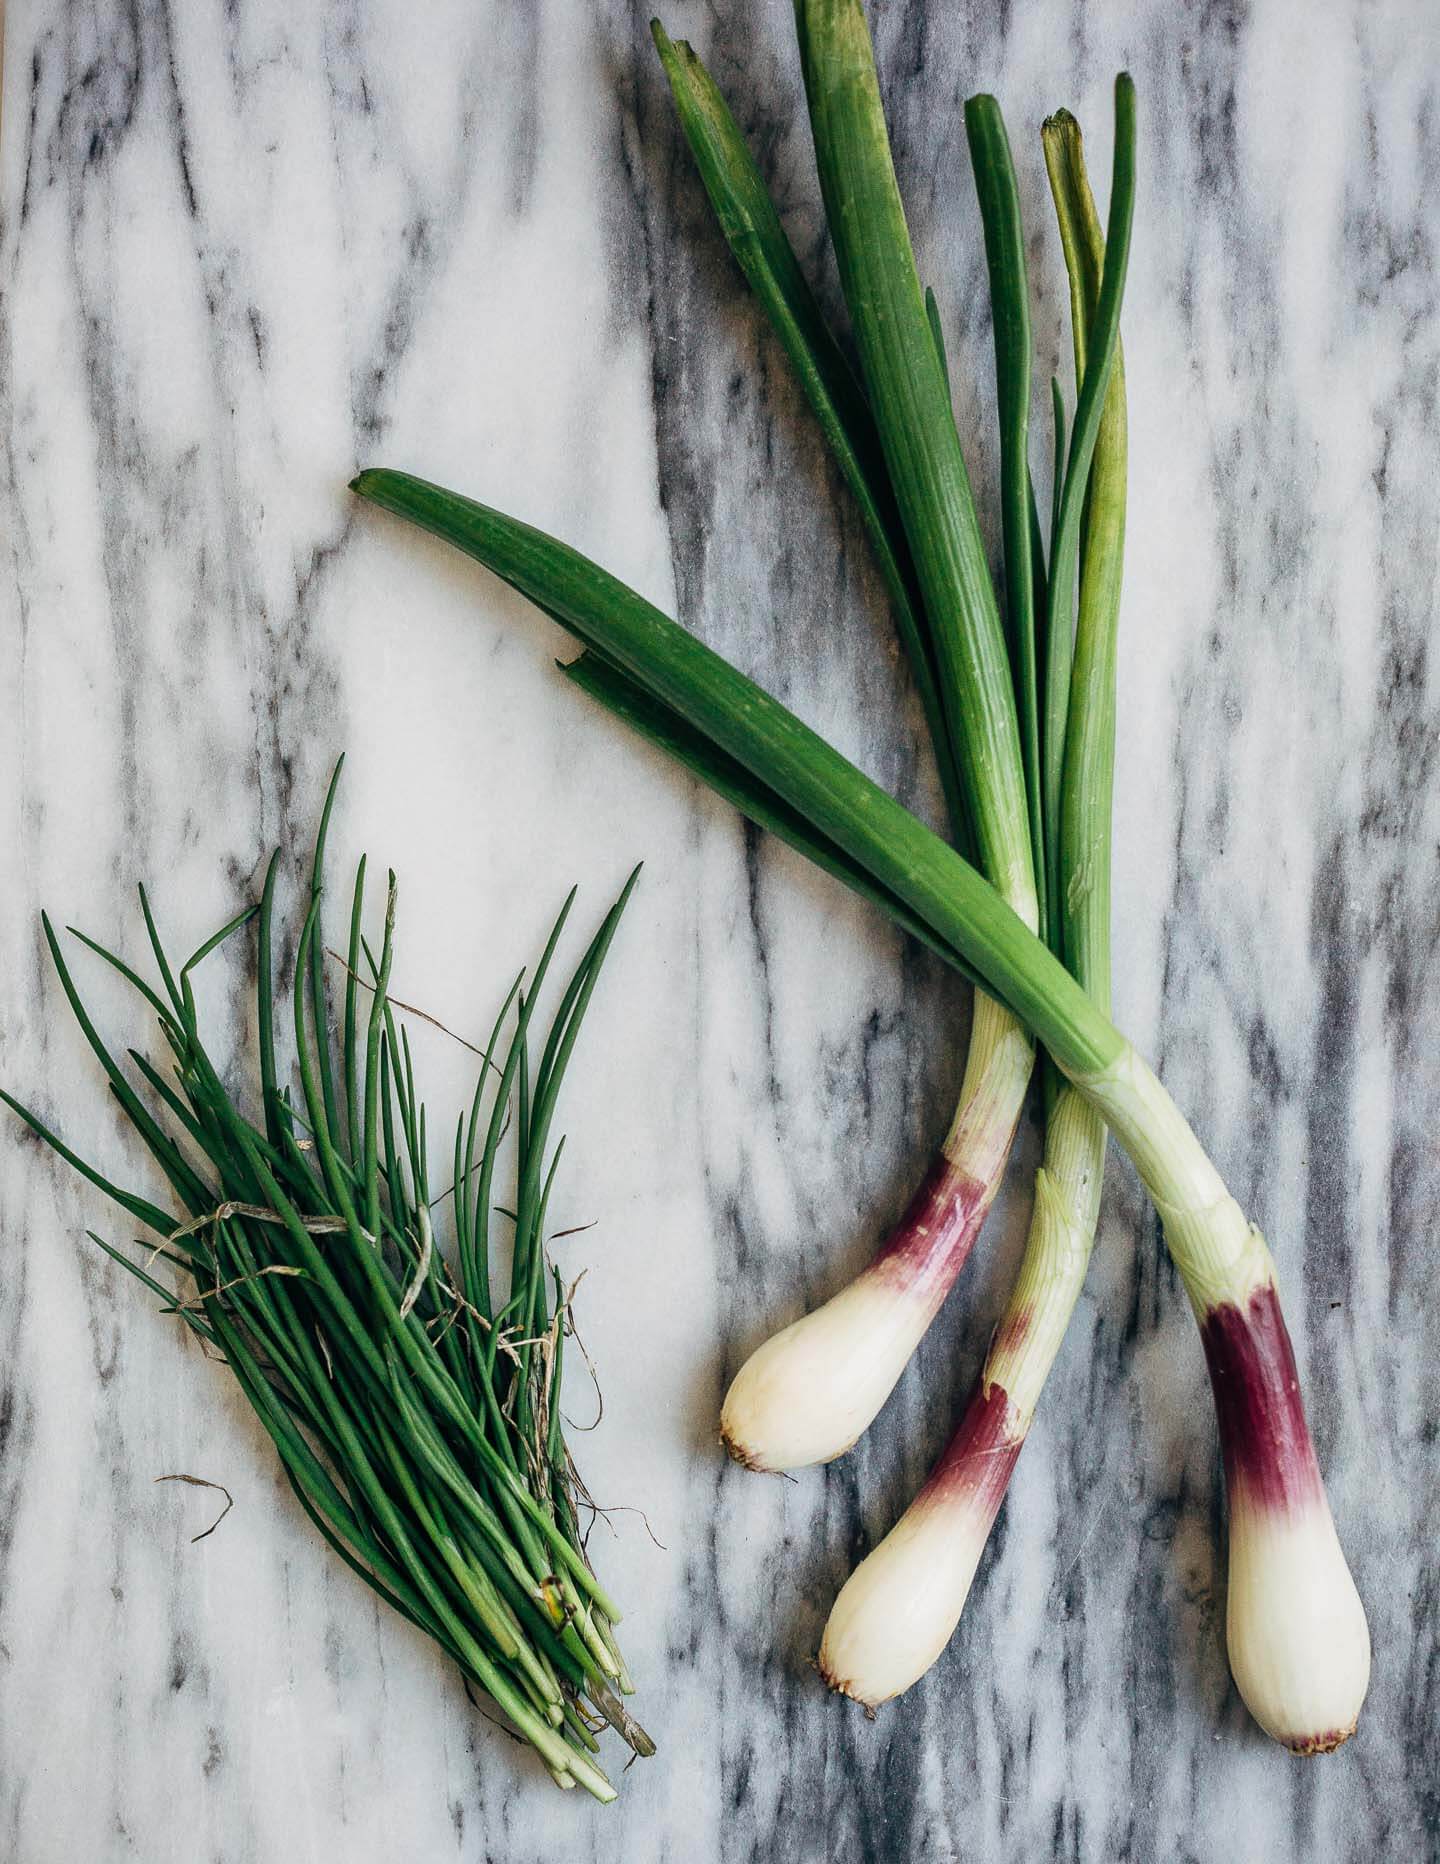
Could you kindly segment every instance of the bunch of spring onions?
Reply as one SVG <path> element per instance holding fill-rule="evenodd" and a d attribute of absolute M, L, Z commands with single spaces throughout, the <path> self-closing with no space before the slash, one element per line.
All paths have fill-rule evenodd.
<path fill-rule="evenodd" d="M 167 957 L 143 889 L 140 900 L 159 978 L 156 987 L 83 933 L 73 936 L 126 977 L 158 1021 L 165 1065 L 130 1049 L 131 1074 L 111 1053 L 88 1015 L 49 919 L 43 929 L 64 991 L 121 1107 L 168 1182 L 179 1215 L 101 1177 L 16 1099 L 0 1095 L 31 1129 L 153 1236 L 139 1262 L 94 1234 L 91 1239 L 147 1286 L 231 1371 L 273 1441 L 302 1508 L 337 1554 L 397 1611 L 432 1638 L 536 1750 L 557 1783 L 611 1801 L 616 1790 L 594 1758 L 607 1722 L 641 1755 L 655 1750 L 620 1698 L 633 1689 L 612 1630 L 620 1614 L 587 1560 L 578 1517 L 584 1500 L 563 1436 L 559 1401 L 569 1304 L 546 1252 L 546 1214 L 563 1141 L 551 1143 L 557 1098 L 583 1018 L 636 876 L 611 908 L 560 996 L 538 1059 L 532 1058 L 531 1026 L 574 896 L 567 899 L 533 972 L 512 984 L 489 1036 L 472 1105 L 457 1123 L 449 1185 L 432 1186 L 426 1112 L 417 1094 L 410 1044 L 388 995 L 397 892 L 390 875 L 378 957 L 364 935 L 365 861 L 354 878 L 339 1030 L 329 1014 L 321 920 L 324 847 L 335 787 L 332 783 L 318 834 L 307 911 L 295 956 L 291 1027 L 299 1095 L 286 1086 L 272 941 L 279 852 L 268 866 L 261 898 L 176 969 Z M 254 1121 L 238 1105 L 201 1040 L 191 978 L 201 960 L 254 919 L 258 928 L 257 1018 L 262 1111 Z M 162 1260 L 194 1285 L 190 1295 L 171 1294 L 150 1272 Z M 513 1147 L 515 1202 L 497 1223 L 494 1204 Z M 444 1208 L 453 1228 L 453 1252 L 435 1235 Z"/>
<path fill-rule="evenodd" d="M 762 689 L 594 563 L 529 525 L 402 473 L 362 472 L 355 491 L 469 552 L 574 634 L 586 650 L 566 671 L 574 682 L 745 812 L 861 894 L 977 985 L 975 1024 L 959 1111 L 936 1164 L 880 1258 L 835 1299 L 761 1348 L 738 1376 L 724 1405 L 724 1436 L 738 1458 L 763 1468 L 817 1461 L 841 1452 L 876 1413 L 963 1261 L 999 1179 L 1031 1069 L 1030 1038 L 1047 1051 L 1045 1153 L 1029 1242 L 1015 1293 L 954 1439 L 915 1504 L 846 1585 L 827 1628 L 820 1664 L 833 1685 L 871 1705 L 904 1688 L 938 1656 L 953 1627 L 1082 1279 L 1096 1221 L 1107 1125 L 1132 1159 L 1156 1207 L 1196 1315 L 1214 1389 L 1230 1504 L 1229 1653 L 1238 1688 L 1261 1726 L 1296 1752 L 1324 1752 L 1352 1733 L 1369 1679 L 1369 1630 L 1330 1517 L 1304 1415 L 1270 1255 L 1160 1083 L 1109 1019 L 1109 835 L 1116 631 L 1124 521 L 1125 403 L 1117 333 L 1134 198 L 1135 112 L 1129 79 L 1116 83 L 1116 155 L 1107 231 L 1101 235 L 1072 118 L 1051 119 L 1044 147 L 1070 283 L 1078 388 L 1068 445 L 1056 401 L 1055 496 L 1047 557 L 1029 483 L 1030 349 L 1025 254 L 1008 143 L 994 100 L 977 97 L 966 110 L 993 295 L 1000 417 L 1005 619 L 993 592 L 951 406 L 939 316 L 916 276 L 860 0 L 796 0 L 798 36 L 820 178 L 859 364 L 858 378 L 825 325 L 729 112 L 693 52 L 655 32 L 688 139 L 728 243 L 783 343 L 861 512 L 912 662 L 960 852 L 919 822 Z"/>

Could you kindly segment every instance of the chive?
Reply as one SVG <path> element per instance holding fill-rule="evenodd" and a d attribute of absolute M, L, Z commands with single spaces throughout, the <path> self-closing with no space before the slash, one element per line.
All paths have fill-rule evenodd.
<path fill-rule="evenodd" d="M 309 951 L 311 993 L 314 1001 L 314 1015 L 317 1027 L 327 1032 L 316 1057 L 327 1134 L 338 1133 L 337 1099 L 329 1046 L 323 940 L 320 918 L 323 865 L 330 820 L 344 763 L 343 754 L 336 762 L 322 810 L 313 858 L 311 912 L 314 921 Z M 304 995 L 297 980 L 296 993 L 297 1011 Z"/>
<path fill-rule="evenodd" d="M 359 987 L 359 967 L 365 887 L 366 858 L 362 855 L 357 867 L 353 892 L 350 933 L 346 954 L 346 968 L 342 1030 L 346 1117 L 352 1159 L 359 1156 L 361 1148 L 360 1103 L 357 1043 L 357 995 Z"/>
<path fill-rule="evenodd" d="M 388 875 L 385 918 L 380 969 L 374 980 L 366 1043 L 363 1141 L 362 1160 L 368 1226 L 372 1233 L 378 1229 L 380 1218 L 379 1143 L 379 1106 L 381 1075 L 378 1063 L 387 1005 L 387 990 L 393 954 L 393 938 L 397 893 L 394 872 Z M 347 1016 L 347 1040 L 353 1053 L 355 1045 L 352 997 L 350 1012 Z M 352 949 L 359 944 L 358 925 L 352 940 Z"/>
<path fill-rule="evenodd" d="M 488 1269 L 488 1193 L 490 1177 L 488 1172 L 471 1206 L 469 1187 L 476 1167 L 475 1150 L 481 1105 L 486 1088 L 494 1085 L 489 1078 L 495 1065 L 494 1057 L 504 1023 L 520 992 L 524 975 L 516 978 L 501 1007 L 484 1052 L 466 1135 L 463 1173 L 456 1180 L 457 1217 L 461 1207 L 465 1212 L 460 1257 L 462 1287 L 468 1299 L 488 1321 L 491 1314 L 491 1294 Z M 492 1169 L 500 1132 L 497 1125 L 494 1143 L 487 1141 L 480 1163 Z M 496 1099 L 503 1121 L 503 1104 L 496 1089 Z"/>
<path fill-rule="evenodd" d="M 615 1790 L 590 1758 L 598 1744 L 570 1705 L 580 1691 L 608 1718 L 618 1662 L 592 1614 L 612 1623 L 619 1611 L 589 1569 L 571 1505 L 555 1510 L 557 1467 L 567 1469 L 554 1373 L 522 1344 L 491 1362 L 497 1326 L 465 1300 L 453 1306 L 439 1252 L 431 1247 L 425 1128 L 407 1037 L 397 1032 L 386 993 L 393 950 L 394 876 L 378 963 L 363 938 L 363 861 L 352 898 L 343 1028 L 333 1031 L 318 953 L 324 840 L 337 789 L 331 780 L 295 959 L 292 1014 L 304 1112 L 279 1087 L 272 946 L 277 861 L 270 861 L 259 905 L 235 915 L 176 972 L 166 957 L 147 897 L 141 901 L 162 991 L 90 937 L 76 934 L 154 1010 L 175 1056 L 174 1082 L 133 1049 L 139 1089 L 119 1067 L 90 1016 L 47 918 L 45 932 L 64 992 L 128 1119 L 171 1183 L 184 1219 L 113 1183 L 70 1150 L 38 1116 L 1 1091 L 3 1102 L 78 1172 L 161 1239 L 152 1255 L 194 1279 L 197 1300 L 180 1306 L 149 1270 L 97 1236 L 92 1240 L 222 1355 L 274 1443 L 298 1499 L 329 1545 L 392 1607 L 433 1638 L 493 1699 L 554 1774 L 608 1800 Z M 516 1166 L 532 1224 L 510 1266 L 534 1309 L 545 1271 L 543 1220 L 561 1149 L 542 1155 L 587 1005 L 637 876 L 632 874 L 560 995 L 534 1081 L 534 1112 Z M 264 1124 L 251 1124 L 220 1079 L 201 1042 L 191 974 L 206 957 L 254 921 Z M 574 894 L 559 915 L 522 1006 L 513 985 L 498 1016 L 468 1127 L 473 1155 L 480 1100 L 507 1020 L 516 1025 L 498 1108 L 526 1066 L 527 1036 Z M 489 1228 L 469 1227 L 468 1187 L 456 1180 L 456 1226 L 467 1247 L 461 1289 L 488 1289 Z M 375 982 L 364 1045 L 359 1040 L 357 982 L 362 954 Z M 504 1122 L 489 1133 L 480 1163 L 487 1196 Z M 617 1722 L 636 1752 L 654 1751 L 638 1724 Z M 294 1121 L 313 1137 L 314 1162 L 295 1137 Z M 202 1170 L 184 1156 L 174 1132 L 196 1147 Z"/>
<path fill-rule="evenodd" d="M 267 1134 L 272 1145 L 279 1146 L 282 1138 L 282 1117 L 274 1034 L 274 992 L 271 955 L 272 951 L 274 901 L 279 856 L 277 849 L 267 863 L 258 918 L 257 1041 L 259 1050 L 263 1109 Z"/>

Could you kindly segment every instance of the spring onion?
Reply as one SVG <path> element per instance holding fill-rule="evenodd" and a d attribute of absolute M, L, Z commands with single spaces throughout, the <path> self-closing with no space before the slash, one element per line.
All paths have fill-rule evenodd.
<path fill-rule="evenodd" d="M 980 866 L 1029 920 L 1038 916 L 1020 745 L 1005 644 L 951 408 L 934 304 L 919 288 L 871 65 L 854 110 L 815 109 L 816 141 L 848 304 L 860 343 L 864 385 L 857 382 L 822 317 L 750 153 L 717 87 L 689 44 L 672 42 L 656 22 L 652 31 L 696 165 L 732 252 L 776 331 L 866 524 L 921 698 L 957 846 L 974 846 Z M 1007 1010 L 977 997 L 960 1097 L 949 1128 L 904 1214 L 863 1271 L 829 1300 L 764 1342 L 737 1372 L 722 1406 L 721 1437 L 736 1460 L 756 1469 L 792 1468 L 832 1459 L 847 1450 L 878 1413 L 972 1251 L 1001 1181 L 1034 1064 L 1030 1039 Z M 829 97 L 823 44 L 807 67 L 816 100 Z M 901 392 L 924 420 L 887 416 Z"/>
<path fill-rule="evenodd" d="M 561 995 L 538 1059 L 531 1062 L 531 1027 L 575 894 L 566 900 L 533 973 L 513 983 L 492 1029 L 471 1108 L 456 1123 L 450 1189 L 432 1189 L 427 1111 L 418 1097 L 410 1045 L 389 995 L 397 885 L 390 875 L 378 958 L 363 935 L 365 861 L 352 889 L 343 1019 L 337 1032 L 328 1012 L 321 916 L 325 838 L 336 790 L 333 781 L 321 821 L 295 963 L 292 1018 L 299 1093 L 282 1084 L 282 1044 L 272 951 L 279 853 L 270 861 L 258 906 L 245 909 L 177 970 L 166 955 L 144 890 L 140 900 L 159 978 L 158 987 L 87 936 L 74 936 L 123 975 L 155 1016 L 169 1059 L 164 1067 L 132 1049 L 127 1073 L 92 1023 L 49 918 L 43 928 L 62 987 L 121 1107 L 166 1180 L 181 1216 L 100 1176 L 17 1099 L 0 1096 L 34 1132 L 158 1240 L 139 1262 L 92 1232 L 92 1239 L 147 1287 L 231 1371 L 273 1442 L 299 1503 L 331 1548 L 394 1609 L 434 1640 L 534 1749 L 557 1783 L 612 1801 L 616 1790 L 594 1758 L 606 1722 L 640 1755 L 655 1749 L 621 1701 L 633 1688 L 613 1635 L 619 1611 L 589 1565 L 578 1520 L 582 1499 L 563 1434 L 559 1402 L 569 1304 L 546 1250 L 546 1215 L 563 1141 L 551 1143 L 558 1094 L 603 961 L 636 877 L 608 912 Z M 242 1111 L 202 1041 L 191 977 L 202 959 L 254 920 L 258 931 L 257 1019 L 262 1105 L 258 1120 Z M 507 1247 L 495 1235 L 493 1200 L 502 1151 L 514 1149 L 516 1191 Z M 171 1294 L 151 1272 L 160 1260 L 194 1283 L 191 1295 Z M 453 1261 L 436 1239 L 440 1208 L 449 1207 Z M 506 1291 L 496 1287 L 495 1264 L 508 1268 Z"/>
<path fill-rule="evenodd" d="M 978 1564 L 1083 1284 L 1098 1221 L 1106 1142 L 1105 1126 L 1074 1087 L 1063 1083 L 1052 1096 L 1024 1258 L 1006 1308 L 952 1438 L 917 1498 L 846 1582 L 829 1617 L 819 1656 L 819 1670 L 833 1688 L 871 1707 L 909 1688 L 940 1655 L 962 1614 Z M 1109 375 L 1089 475 L 1070 686 L 1063 708 L 1045 721 L 1064 735 L 1058 819 L 1036 798 L 1056 906 L 1049 941 L 1098 1007 L 1109 1008 L 1110 829 L 1115 735 L 1115 671 L 1125 507 L 1126 421 L 1123 369 L 1117 348 L 1103 341 L 1090 356 L 1106 249 L 1084 168 L 1078 125 L 1064 112 L 1045 124 L 1044 140 L 1072 290 L 1076 377 L 1083 384 L 1092 365 Z M 982 202 L 992 195 L 985 223 L 1018 228 L 1019 213 L 998 104 L 982 96 L 967 103 L 967 124 Z M 1008 332 L 1023 322 L 1009 301 L 1024 285 L 1018 237 L 988 241 L 1002 408 L 1021 370 Z M 1131 189 L 1121 192 L 1111 240 L 1112 266 L 1123 276 Z M 1033 694 L 1040 657 L 1032 637 L 1030 650 L 1015 655 L 1020 695 Z M 1116 135 L 1118 179 L 1129 181 L 1131 137 Z M 1018 625 L 1035 629 L 1035 608 L 1025 602 Z M 1020 563 L 1031 588 L 1029 556 Z"/>

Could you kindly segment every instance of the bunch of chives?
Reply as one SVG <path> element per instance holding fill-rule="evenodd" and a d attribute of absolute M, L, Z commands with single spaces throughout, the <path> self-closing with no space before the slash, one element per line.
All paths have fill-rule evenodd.
<path fill-rule="evenodd" d="M 339 768 L 321 815 L 288 1019 L 299 1092 L 288 1087 L 272 945 L 279 852 L 270 860 L 261 897 L 176 969 L 165 953 L 145 891 L 140 896 L 159 987 L 82 933 L 73 936 L 122 974 L 155 1016 L 168 1057 L 163 1067 L 133 1048 L 127 1073 L 91 1021 L 48 917 L 43 927 L 63 990 L 121 1108 L 166 1179 L 180 1216 L 100 1176 L 17 1099 L 0 1096 L 33 1131 L 158 1240 L 139 1263 L 92 1232 L 92 1239 L 145 1285 L 230 1368 L 274 1444 L 301 1506 L 332 1549 L 394 1609 L 435 1640 L 538 1752 L 556 1782 L 610 1801 L 616 1791 L 594 1758 L 607 1722 L 640 1754 L 655 1750 L 620 1698 L 633 1689 L 613 1633 L 620 1613 L 587 1560 L 559 1404 L 568 1313 L 561 1279 L 546 1257 L 546 1217 L 563 1141 L 551 1141 L 558 1096 L 596 981 L 637 875 L 632 874 L 561 993 L 536 1060 L 535 1016 L 575 895 L 567 897 L 533 973 L 512 983 L 490 1033 L 471 1106 L 456 1124 L 449 1189 L 432 1187 L 430 1136 L 408 1039 L 389 997 L 397 888 L 390 874 L 378 955 L 364 935 L 366 862 L 360 861 L 351 895 L 342 1018 L 331 1027 L 321 923 L 325 844 Z M 209 954 L 254 921 L 258 931 L 257 1022 L 262 1105 L 258 1121 L 239 1108 L 201 1039 L 191 976 Z M 497 1175 L 513 1149 L 516 1204 L 496 1221 Z M 171 1295 L 150 1271 L 161 1259 L 194 1284 L 191 1296 Z M 455 1248 L 447 1253 L 435 1237 L 441 1208 L 448 1207 Z"/>
<path fill-rule="evenodd" d="M 1133 88 L 1117 82 L 1117 169 L 1103 259 L 1088 218 L 1078 143 L 1047 146 L 1071 280 L 1077 346 L 1086 349 L 1073 434 L 1063 460 L 1043 601 L 1012 571 L 1009 593 L 1028 812 L 1049 897 L 1046 939 L 972 866 L 752 681 L 591 561 L 529 525 L 403 473 L 367 470 L 353 484 L 357 493 L 462 548 L 570 630 L 587 650 L 568 671 L 575 682 L 745 812 L 846 883 L 950 963 L 1044 1045 L 1055 1068 L 1043 1195 L 1055 1145 L 1077 1148 L 1059 1173 L 1097 1195 L 1105 1124 L 1131 1156 L 1156 1206 L 1197 1317 L 1214 1387 L 1230 1504 L 1229 1650 L 1236 1681 L 1254 1716 L 1275 1738 L 1302 1753 L 1328 1750 L 1352 1733 L 1369 1679 L 1367 1621 L 1331 1521 L 1299 1394 L 1271 1256 L 1160 1083 L 1108 1018 L 1108 885 L 1096 888 L 1082 839 L 1103 817 L 1108 857 L 1113 606 L 1119 563 L 1118 503 L 1101 454 L 1091 500 L 1091 463 L 1106 426 L 1133 182 Z M 904 536 L 913 553 L 965 574 L 955 549 L 955 512 L 937 513 L 933 484 L 904 495 L 904 433 L 934 410 L 915 401 L 916 382 L 936 378 L 913 343 L 912 265 L 885 181 L 893 182 L 861 0 L 796 0 L 801 52 L 828 206 L 848 279 L 845 245 L 873 238 L 889 259 L 864 281 L 851 311 L 903 323 L 912 367 L 896 371 L 892 353 L 867 378 L 890 485 L 871 479 L 856 486 L 892 593 L 908 597 L 904 560 L 875 517 L 903 501 Z M 837 391 L 816 326 L 774 242 L 760 237 L 763 189 L 750 188 L 732 245 L 765 299 L 833 444 L 873 461 L 859 392 Z M 1015 329 L 999 330 L 1007 563 L 1024 561 L 1019 512 L 1024 456 Z M 994 281 L 1009 252 L 1000 147 L 983 107 L 971 117 Z M 940 744 L 942 782 L 954 789 L 954 749 L 992 720 L 964 715 Z M 1072 609 L 1083 538 L 1093 602 Z M 1045 625 L 1020 632 L 1014 611 L 1028 599 Z M 933 731 L 945 694 L 920 688 Z M 1040 562 L 1026 483 L 1032 582 Z M 970 690 L 981 710 L 997 696 L 982 682 Z M 830 1337 L 847 1349 L 855 1332 L 848 1322 Z M 881 1339 L 874 1359 L 887 1365 L 894 1349 Z M 938 576 L 923 595 L 945 598 Z"/>
<path fill-rule="evenodd" d="M 1018 714 L 1007 646 L 949 397 L 947 370 L 934 300 L 921 289 L 874 86 L 865 91 L 857 117 L 842 130 L 828 109 L 819 65 L 804 56 L 822 183 L 862 369 L 858 382 L 823 317 L 733 117 L 693 48 L 672 42 L 657 22 L 652 31 L 696 165 L 725 237 L 787 353 L 867 526 L 925 714 L 956 846 L 972 848 L 977 864 L 1028 925 L 1042 922 Z M 866 1268 L 827 1302 L 766 1340 L 737 1372 L 722 1406 L 721 1437 L 736 1460 L 756 1469 L 789 1468 L 832 1459 L 848 1449 L 878 1413 L 971 1253 L 1002 1180 L 1033 1070 L 1032 1040 L 1011 1012 L 983 994 L 976 999 L 960 1096 L 948 1130 L 907 1209 Z M 905 409 L 899 421 L 876 417 L 892 405 Z"/>

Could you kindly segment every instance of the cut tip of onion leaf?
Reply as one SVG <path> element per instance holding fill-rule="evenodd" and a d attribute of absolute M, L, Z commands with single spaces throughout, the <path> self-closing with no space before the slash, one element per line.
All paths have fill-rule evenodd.
<path fill-rule="evenodd" d="M 160 1239 L 139 1262 L 95 1237 L 228 1365 L 273 1442 L 301 1506 L 335 1553 L 391 1606 L 435 1641 L 535 1749 L 556 1782 L 610 1801 L 616 1789 L 592 1758 L 602 1720 L 642 1755 L 655 1747 L 614 1693 L 631 1687 L 613 1635 L 620 1612 L 590 1567 L 578 1519 L 584 1505 L 557 1416 L 568 1302 L 551 1298 L 545 1215 L 560 1147 L 549 1142 L 558 1095 L 602 964 L 639 872 L 632 873 L 559 995 L 539 1057 L 531 1059 L 531 1029 L 575 894 L 566 901 L 535 969 L 508 993 L 481 1062 L 479 1087 L 458 1131 L 454 1184 L 435 1191 L 410 1045 L 389 995 L 396 885 L 390 876 L 379 957 L 364 937 L 365 863 L 352 890 L 342 1026 L 331 1018 L 320 925 L 324 835 L 336 788 L 331 782 L 294 967 L 292 1085 L 283 1086 L 273 951 L 277 862 L 271 861 L 261 901 L 209 939 L 178 973 L 166 957 L 147 901 L 142 902 L 160 983 L 154 987 L 96 941 L 77 936 L 125 977 L 158 1019 L 165 1068 L 130 1050 L 148 1099 L 112 1055 L 87 1012 L 52 926 L 43 926 L 63 989 L 127 1117 L 168 1184 L 174 1213 L 112 1183 L 70 1150 L 35 1113 L 2 1091 L 0 1099 L 87 1179 Z M 203 1044 L 189 973 L 203 958 L 253 919 L 258 926 L 257 1020 L 263 1107 L 257 1120 L 241 1109 Z M 506 1245 L 492 1239 L 492 1191 L 498 1161 L 513 1150 L 516 1192 Z M 189 1298 L 174 1296 L 150 1272 L 161 1257 L 194 1282 Z M 503 1307 L 492 1297 L 497 1256 L 509 1282 Z M 454 1249 L 443 1249 L 435 1232 L 446 1211 Z"/>

